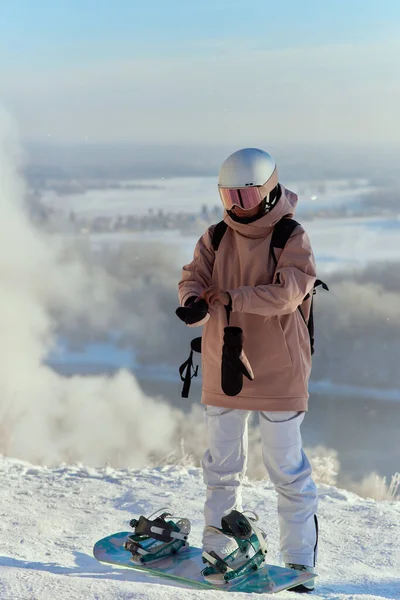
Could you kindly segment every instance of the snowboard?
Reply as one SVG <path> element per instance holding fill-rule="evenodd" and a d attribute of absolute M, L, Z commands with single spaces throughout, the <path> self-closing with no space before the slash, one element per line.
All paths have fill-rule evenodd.
<path fill-rule="evenodd" d="M 99 562 L 132 569 L 143 572 L 152 577 L 165 578 L 179 582 L 198 589 L 211 589 L 229 592 L 241 592 L 265 594 L 270 594 L 285 590 L 308 581 L 317 575 L 305 571 L 301 572 L 277 566 L 266 564 L 253 573 L 221 585 L 212 584 L 204 580 L 201 572 L 205 566 L 202 561 L 200 548 L 190 546 L 173 555 L 149 565 L 138 565 L 132 562 L 130 552 L 124 548 L 125 539 L 133 532 L 118 532 L 96 542 L 93 549 L 93 555 Z"/>

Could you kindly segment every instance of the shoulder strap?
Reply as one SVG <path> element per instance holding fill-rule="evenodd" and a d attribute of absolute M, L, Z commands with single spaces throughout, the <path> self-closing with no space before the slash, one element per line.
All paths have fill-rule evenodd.
<path fill-rule="evenodd" d="M 182 398 L 188 398 L 191 382 L 193 378 L 198 376 L 198 366 L 193 367 L 193 352 L 201 353 L 201 348 L 202 338 L 198 337 L 191 341 L 191 350 L 188 359 L 179 367 L 179 371 L 180 377 L 183 382 L 183 386 L 181 394 Z"/>
<path fill-rule="evenodd" d="M 270 250 L 272 256 L 276 267 L 277 265 L 277 261 L 274 248 L 278 248 L 283 249 L 286 245 L 295 228 L 300 224 L 293 219 L 283 217 L 277 224 L 276 223 L 272 236 Z M 311 355 L 314 355 L 314 328 L 313 305 L 313 297 L 316 292 L 317 287 L 322 286 L 325 290 L 329 291 L 328 287 L 325 283 L 318 279 L 314 283 L 313 291 L 312 289 L 308 321 L 305 319 L 301 304 L 298 307 L 299 312 L 305 323 L 308 329 L 310 340 L 310 345 Z M 307 294 L 303 301 L 309 298 L 310 294 Z"/>
<path fill-rule="evenodd" d="M 216 224 L 212 236 L 212 245 L 215 252 L 218 250 L 221 241 L 228 227 L 228 225 L 223 220 Z"/>
<path fill-rule="evenodd" d="M 192 340 L 191 345 L 191 350 L 188 358 L 179 368 L 180 377 L 183 382 L 183 386 L 181 394 L 184 399 L 188 397 L 192 379 L 198 376 L 198 366 L 193 367 L 193 352 L 201 353 L 201 337 Z M 212 236 L 212 245 L 215 253 L 218 249 L 221 241 L 228 227 L 225 221 L 221 221 L 215 225 Z M 229 323 L 229 312 L 227 311 L 228 325 Z"/>
<path fill-rule="evenodd" d="M 283 217 L 275 226 L 273 231 L 270 248 L 272 257 L 276 267 L 277 261 L 274 248 L 284 249 L 290 237 L 294 230 L 299 224 L 298 222 L 293 219 Z"/>

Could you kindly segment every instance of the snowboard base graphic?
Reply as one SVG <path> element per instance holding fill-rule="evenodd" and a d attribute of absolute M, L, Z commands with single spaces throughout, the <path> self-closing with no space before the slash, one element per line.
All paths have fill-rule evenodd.
<path fill-rule="evenodd" d="M 131 553 L 124 548 L 125 539 L 133 532 L 119 532 L 99 540 L 94 546 L 93 553 L 95 558 L 100 562 L 128 568 L 143 572 L 150 576 L 178 581 L 194 588 L 211 589 L 229 592 L 266 593 L 274 593 L 285 590 L 308 581 L 317 576 L 308 572 L 299 572 L 294 570 L 266 564 L 255 572 L 237 579 L 228 584 L 215 585 L 205 581 L 201 573 L 205 566 L 202 561 L 200 548 L 190 546 L 177 554 L 158 561 L 152 565 L 138 565 L 132 562 Z"/>

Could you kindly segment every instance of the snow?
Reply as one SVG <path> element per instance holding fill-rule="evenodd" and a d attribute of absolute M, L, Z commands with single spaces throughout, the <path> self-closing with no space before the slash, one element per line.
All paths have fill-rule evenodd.
<path fill-rule="evenodd" d="M 398 261 L 400 257 L 400 220 L 390 217 L 385 218 L 379 217 L 348 217 L 350 218 L 318 219 L 310 221 L 301 221 L 310 237 L 315 254 L 319 273 L 324 273 L 350 268 L 366 267 L 368 264 L 380 261 Z"/>
<path fill-rule="evenodd" d="M 211 208 L 220 203 L 216 185 L 216 177 L 174 177 L 170 178 L 149 179 L 121 182 L 122 189 L 89 189 L 81 193 L 60 195 L 51 190 L 44 192 L 42 199 L 43 204 L 48 205 L 57 210 L 63 211 L 73 211 L 76 215 L 92 218 L 101 216 L 128 215 L 147 215 L 150 207 L 155 211 L 162 210 L 166 212 L 182 210 L 188 212 L 204 204 Z"/>
<path fill-rule="evenodd" d="M 340 270 L 366 267 L 370 263 L 377 261 L 391 262 L 400 260 L 400 219 L 391 217 L 384 218 L 378 217 L 318 218 L 311 220 L 303 220 L 300 214 L 296 218 L 303 225 L 311 239 L 318 267 L 320 273 L 330 273 Z M 192 258 L 194 246 L 206 227 L 205 226 L 195 234 L 184 235 L 177 230 L 132 232 L 91 232 L 84 235 L 85 239 L 90 243 L 92 250 L 114 249 L 127 242 L 136 242 L 152 244 L 164 244 L 177 249 L 177 261 L 180 266 Z"/>
<path fill-rule="evenodd" d="M 217 177 L 195 177 L 189 176 L 125 181 L 120 181 L 120 188 L 89 189 L 74 194 L 60 194 L 53 190 L 45 190 L 40 201 L 54 209 L 64 212 L 73 211 L 76 215 L 93 218 L 101 216 L 128 215 L 147 215 L 150 207 L 153 211 L 175 212 L 180 211 L 191 212 L 205 205 L 209 208 L 221 205 L 217 189 Z M 301 195 L 301 209 L 316 210 L 331 204 L 338 206 L 357 203 L 362 195 L 373 192 L 374 188 L 363 180 L 352 182 L 336 180 L 321 182 L 287 182 L 286 187 Z M 322 186 L 321 192 L 315 197 L 315 189 Z"/>
<path fill-rule="evenodd" d="M 129 528 L 129 519 L 140 514 L 148 515 L 160 508 L 171 506 L 177 516 L 187 516 L 192 522 L 192 545 L 200 544 L 204 490 L 200 468 L 179 466 L 117 470 L 110 468 L 89 468 L 81 465 L 47 468 L 8 458 L 0 458 L 0 505 L 2 549 L 0 560 L 0 596 L 1 600 L 108 599 L 162 599 L 169 598 L 191 600 L 215 598 L 215 592 L 189 589 L 164 580 L 150 579 L 143 574 L 99 564 L 91 555 L 94 542 L 108 534 Z M 319 486 L 320 506 L 320 560 L 318 566 L 319 579 L 316 590 L 312 596 L 313 600 L 400 600 L 400 502 L 378 502 L 361 498 L 350 492 L 327 486 Z M 244 481 L 245 508 L 258 512 L 263 528 L 267 531 L 270 547 L 269 562 L 279 564 L 276 494 L 269 481 Z M 282 592 L 278 597 L 284 600 L 294 600 L 297 596 L 290 592 Z M 251 598 L 244 593 L 232 593 L 231 600 Z"/>

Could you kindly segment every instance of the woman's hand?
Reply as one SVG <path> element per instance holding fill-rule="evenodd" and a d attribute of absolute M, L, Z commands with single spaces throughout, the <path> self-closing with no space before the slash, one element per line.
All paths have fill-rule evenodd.
<path fill-rule="evenodd" d="M 211 287 L 206 289 L 199 298 L 203 298 L 209 305 L 213 305 L 219 303 L 226 306 L 230 304 L 230 295 L 226 292 L 219 288 L 215 287 Z"/>

